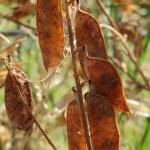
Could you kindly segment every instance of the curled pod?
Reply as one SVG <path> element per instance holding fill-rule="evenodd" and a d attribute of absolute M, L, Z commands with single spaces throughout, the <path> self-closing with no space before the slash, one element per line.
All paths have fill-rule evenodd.
<path fill-rule="evenodd" d="M 105 46 L 104 37 L 103 39 L 103 34 L 99 25 L 97 21 L 89 14 L 79 9 L 78 8 L 76 15 L 76 24 L 75 31 L 76 35 L 77 47 L 79 50 L 79 59 L 81 66 L 82 69 L 85 75 L 84 60 L 84 53 L 81 49 L 81 47 L 85 46 L 88 52 L 89 56 L 93 57 L 97 57 L 107 59 L 107 54 Z"/>
<path fill-rule="evenodd" d="M 108 98 L 116 111 L 126 112 L 130 112 L 130 111 L 126 102 L 126 100 L 120 77 L 112 63 L 104 59 L 98 58 L 87 58 L 86 65 L 87 63 L 87 68 L 89 76 L 94 88 L 93 88 L 95 92 L 99 94 Z"/>
<path fill-rule="evenodd" d="M 33 120 L 31 115 L 32 109 L 32 98 L 29 83 L 27 82 L 27 78 L 24 72 L 18 68 L 14 67 L 8 72 L 5 82 L 5 104 L 8 117 L 14 127 L 18 129 L 23 130 L 30 135 L 32 133 L 33 125 Z M 27 108 L 24 104 L 24 101 L 28 107 L 31 111 L 29 112 Z M 20 95 L 21 93 L 22 97 Z M 22 98 L 23 96 L 23 100 Z"/>
<path fill-rule="evenodd" d="M 48 71 L 48 68 L 57 66 L 60 62 L 61 58 L 62 60 L 64 49 L 64 35 L 62 19 L 61 6 L 61 1 L 59 0 L 37 0 L 37 6 L 36 10 L 37 16 L 37 26 L 39 42 L 42 53 L 43 58 L 45 67 Z"/>

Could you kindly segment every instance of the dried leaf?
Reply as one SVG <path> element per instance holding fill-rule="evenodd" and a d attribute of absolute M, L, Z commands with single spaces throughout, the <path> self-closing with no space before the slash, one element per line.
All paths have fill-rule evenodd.
<path fill-rule="evenodd" d="M 37 3 L 37 24 L 38 34 L 40 45 L 42 52 L 45 67 L 48 71 L 48 68 L 53 67 L 54 67 L 59 64 L 63 56 L 64 46 L 64 36 L 62 20 L 61 7 L 61 5 L 60 0 L 38 0 Z"/>
<path fill-rule="evenodd" d="M 84 133 L 82 121 L 81 114 L 78 106 L 77 101 L 73 101 L 68 105 L 66 117 L 67 122 L 67 126 L 68 142 L 68 149 L 71 150 L 87 150 L 86 145 L 86 143 Z"/>
<path fill-rule="evenodd" d="M 119 150 L 119 136 L 116 119 L 115 117 L 115 113 L 108 99 L 104 97 L 99 95 L 97 97 L 95 94 L 89 93 L 87 94 L 86 95 L 86 103 L 88 116 L 90 125 L 90 129 L 91 137 L 93 148 L 95 150 Z M 83 126 L 81 118 L 81 114 L 79 108 L 77 104 L 77 101 L 72 101 L 69 105 L 67 111 L 67 126 L 68 138 L 69 150 L 87 150 L 86 146 L 85 137 Z"/>
<path fill-rule="evenodd" d="M 88 52 L 89 56 L 95 57 L 99 57 L 102 58 L 107 59 L 107 55 L 106 51 L 105 44 L 102 32 L 98 23 L 91 15 L 83 11 L 79 10 L 78 10 L 76 14 L 76 35 L 77 45 L 78 49 L 79 49 L 84 46 L 86 47 Z M 82 51 L 80 52 L 79 50 L 79 60 L 84 74 L 85 74 L 84 65 L 84 55 Z"/>
<path fill-rule="evenodd" d="M 32 110 L 32 100 L 31 93 L 30 89 L 29 84 L 27 81 L 27 78 L 24 72 L 18 68 L 14 67 L 11 70 L 11 74 L 10 71 L 7 75 L 5 82 L 5 104 L 7 113 L 10 120 L 13 126 L 18 129 L 23 130 L 29 134 L 30 135 L 32 131 L 33 125 L 33 120 L 31 115 L 25 106 L 22 99 L 21 99 L 20 95 L 17 90 L 16 86 L 19 88 L 20 92 L 24 98 L 24 100 L 30 109 Z"/>
<path fill-rule="evenodd" d="M 86 100 L 87 111 L 90 125 L 91 138 L 93 147 L 94 150 L 119 150 L 119 134 L 116 119 L 114 110 L 112 106 L 107 98 L 100 95 L 96 95 L 92 93 L 88 92 L 90 93 L 87 93 L 85 98 Z"/>
<path fill-rule="evenodd" d="M 126 102 L 125 96 L 122 85 L 119 75 L 116 70 L 114 66 L 108 61 L 104 59 L 92 58 L 87 58 L 87 65 L 89 76 L 91 80 L 91 81 L 94 85 L 94 90 L 101 95 L 107 97 L 111 102 L 116 111 L 130 112 Z"/>

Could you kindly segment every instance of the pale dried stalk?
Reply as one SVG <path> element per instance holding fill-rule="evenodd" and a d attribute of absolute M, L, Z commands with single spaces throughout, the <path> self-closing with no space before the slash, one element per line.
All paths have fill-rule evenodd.
<path fill-rule="evenodd" d="M 109 21 L 111 25 L 112 26 L 117 30 L 119 30 L 118 27 L 111 17 L 106 11 L 102 4 L 99 0 L 96 0 L 98 5 L 105 15 Z"/>

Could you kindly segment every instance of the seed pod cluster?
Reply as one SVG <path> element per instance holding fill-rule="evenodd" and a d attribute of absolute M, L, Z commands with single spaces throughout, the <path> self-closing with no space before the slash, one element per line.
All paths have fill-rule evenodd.
<path fill-rule="evenodd" d="M 23 130 L 29 134 L 30 135 L 32 131 L 33 125 L 33 121 L 32 117 L 30 113 L 26 107 L 23 102 L 24 101 L 28 107 L 31 111 L 32 113 L 32 100 L 30 88 L 28 81 L 27 83 L 27 78 L 24 72 L 18 68 L 14 67 L 8 72 L 5 82 L 5 103 L 7 114 L 13 126 L 18 129 Z M 22 97 L 20 95 L 21 93 Z M 22 99 L 23 96 L 23 100 Z"/>
<path fill-rule="evenodd" d="M 76 25 L 75 29 L 78 52 L 78 55 L 82 71 L 86 78 L 90 80 L 89 88 L 89 92 L 85 93 L 85 104 L 88 117 L 91 139 L 93 150 L 119 150 L 119 132 L 117 123 L 116 118 L 115 111 L 130 112 L 130 111 L 126 102 L 124 93 L 120 78 L 118 73 L 114 66 L 110 63 L 108 59 L 104 41 L 103 34 L 96 20 L 89 14 L 78 9 L 76 13 Z M 69 150 L 87 150 L 85 139 L 85 135 L 80 112 L 79 107 L 76 101 L 74 101 L 68 105 L 67 114 L 67 126 L 68 138 Z M 82 47 L 86 48 L 83 52 Z"/>
<path fill-rule="evenodd" d="M 126 103 L 124 93 L 119 75 L 116 70 L 115 68 L 108 60 L 103 34 L 97 21 L 89 14 L 79 9 L 78 8 L 76 15 L 76 34 L 77 46 L 79 50 L 79 58 L 83 74 L 91 80 L 92 84 L 93 91 L 99 94 L 108 98 L 111 102 L 115 110 L 118 111 L 129 112 L 129 109 Z M 87 55 L 84 51 L 79 47 L 85 47 Z"/>

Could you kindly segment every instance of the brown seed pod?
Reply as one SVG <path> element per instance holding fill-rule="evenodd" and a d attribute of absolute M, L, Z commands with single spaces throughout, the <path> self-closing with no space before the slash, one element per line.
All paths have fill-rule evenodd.
<path fill-rule="evenodd" d="M 119 135 L 115 114 L 113 108 L 108 99 L 100 95 L 96 95 L 92 93 L 88 93 L 87 95 L 86 93 L 86 101 L 87 111 L 90 127 L 90 131 L 92 144 L 94 150 L 119 150 Z M 82 122 L 81 118 L 81 114 L 78 106 L 77 101 L 73 101 L 68 105 L 67 114 L 67 126 L 68 140 L 69 150 L 87 150 L 85 136 Z"/>
<path fill-rule="evenodd" d="M 79 10 L 77 10 L 76 17 L 76 25 L 75 30 L 76 34 L 77 46 L 78 49 L 81 49 L 81 47 L 85 46 L 87 49 L 89 56 L 102 58 L 107 59 L 107 55 L 106 51 L 105 44 L 102 32 L 98 23 L 91 15 L 83 11 Z M 79 60 L 84 74 L 85 74 L 84 65 L 84 55 L 83 51 L 79 51 Z"/>
<path fill-rule="evenodd" d="M 117 125 L 117 123 L 114 110 L 112 106 L 107 98 L 100 95 L 96 95 L 92 93 L 88 93 L 85 98 L 86 100 L 87 111 L 90 125 L 91 139 L 93 147 L 93 150 L 119 150 L 119 133 Z"/>
<path fill-rule="evenodd" d="M 69 150 L 87 150 L 86 145 L 86 141 L 85 139 L 83 126 L 80 110 L 78 106 L 77 101 L 72 101 L 68 106 L 66 116 L 67 128 L 68 140 L 68 144 Z"/>
<path fill-rule="evenodd" d="M 99 94 L 104 96 L 108 98 L 111 102 L 115 110 L 118 111 L 129 112 L 129 109 L 127 105 L 124 92 L 121 81 L 119 75 L 116 70 L 114 66 L 108 61 L 104 59 L 96 58 L 87 58 L 87 67 L 88 73 L 94 88 L 95 92 L 99 93 Z"/>
<path fill-rule="evenodd" d="M 30 109 L 32 112 L 32 98 L 30 89 L 29 84 L 27 81 L 27 78 L 24 72 L 18 68 L 14 67 L 12 69 L 11 67 L 11 72 L 9 71 L 6 78 L 5 83 L 5 103 L 7 114 L 13 126 L 18 129 L 23 130 L 30 135 L 32 131 L 33 125 L 33 121 L 32 117 L 30 113 L 27 109 L 23 102 L 24 101 Z M 22 99 L 19 93 L 20 92 L 24 99 L 22 101 Z M 19 91 L 17 89 L 18 86 Z"/>
<path fill-rule="evenodd" d="M 48 71 L 48 68 L 57 66 L 60 62 L 61 58 L 63 57 L 64 45 L 64 36 L 62 19 L 61 8 L 61 4 L 60 0 L 37 0 L 37 6 L 36 10 L 37 14 L 37 26 L 39 41 L 43 57 L 45 67 Z"/>

